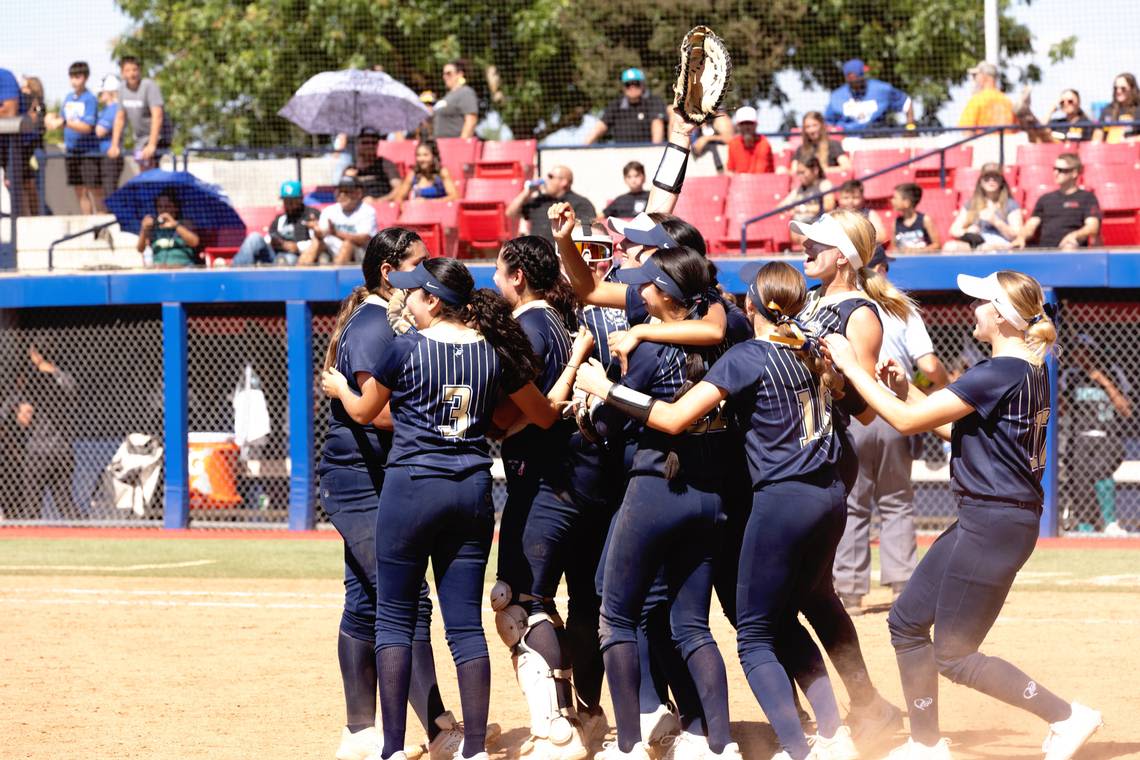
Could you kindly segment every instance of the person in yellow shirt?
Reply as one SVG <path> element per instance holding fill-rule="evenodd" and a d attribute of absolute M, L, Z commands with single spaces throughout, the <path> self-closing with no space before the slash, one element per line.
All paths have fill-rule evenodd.
<path fill-rule="evenodd" d="M 1008 97 L 1000 91 L 997 84 L 998 74 L 997 67 L 992 63 L 983 61 L 969 70 L 975 84 L 976 90 L 966 105 L 959 122 L 959 127 L 983 127 L 1011 125 L 1016 123 L 1012 104 Z"/>

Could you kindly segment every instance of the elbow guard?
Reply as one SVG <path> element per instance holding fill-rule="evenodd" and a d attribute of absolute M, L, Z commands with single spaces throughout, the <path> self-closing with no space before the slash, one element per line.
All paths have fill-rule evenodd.
<path fill-rule="evenodd" d="M 606 403 L 645 425 L 648 421 L 652 407 L 656 401 L 653 397 L 618 384 L 614 384 L 610 389 L 606 398 Z"/>
<path fill-rule="evenodd" d="M 683 185 L 687 165 L 687 161 L 690 151 L 668 142 L 666 146 L 654 177 L 653 183 L 656 187 L 674 194 L 679 194 Z"/>

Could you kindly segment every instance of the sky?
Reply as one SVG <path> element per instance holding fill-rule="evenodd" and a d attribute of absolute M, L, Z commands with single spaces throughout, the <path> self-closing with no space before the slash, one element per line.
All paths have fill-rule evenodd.
<path fill-rule="evenodd" d="M 1135 12 L 1133 0 L 1095 0 L 1075 6 L 1071 0 L 1033 0 L 1032 5 L 1015 5 L 1014 16 L 1029 25 L 1040 53 L 1034 58 L 1044 71 L 1043 82 L 1034 88 L 1033 105 L 1038 116 L 1054 102 L 1062 89 L 1073 86 L 1080 92 L 1085 105 L 1109 98 L 1113 76 L 1123 70 L 1140 70 L 1140 56 L 1135 55 L 1135 41 L 1140 34 L 1140 16 Z M 128 28 L 129 22 L 112 0 L 44 0 L 36 4 L 11 0 L 4 14 L 4 42 L 0 49 L 0 66 L 20 75 L 37 75 L 43 80 L 49 103 L 61 100 L 68 90 L 67 66 L 74 60 L 86 60 L 92 68 L 92 82 L 96 84 L 104 74 L 118 71 L 109 54 L 115 37 Z M 828 95 L 821 91 L 803 91 L 792 76 L 781 78 L 798 113 L 824 108 Z M 1076 59 L 1051 67 L 1044 53 L 1050 45 L 1069 35 L 1077 35 Z M 952 99 L 939 113 L 943 123 L 954 124 L 970 93 L 966 85 L 952 90 Z M 776 109 L 760 107 L 760 130 L 776 130 L 782 117 Z"/>

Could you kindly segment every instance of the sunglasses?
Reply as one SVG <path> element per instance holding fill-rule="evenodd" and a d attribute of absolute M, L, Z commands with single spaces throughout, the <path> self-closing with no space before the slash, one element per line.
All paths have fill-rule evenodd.
<path fill-rule="evenodd" d="M 1062 99 L 1060 102 L 1064 105 L 1076 105 L 1077 101 L 1073 99 Z"/>
<path fill-rule="evenodd" d="M 1114 91 L 1119 92 L 1126 92 L 1131 90 L 1131 87 L 1127 85 L 1123 86 L 1114 86 Z"/>
<path fill-rule="evenodd" d="M 633 81 L 624 83 L 623 87 L 627 89 L 637 87 L 635 88 L 639 88 L 643 87 L 643 83 L 639 81 Z"/>
<path fill-rule="evenodd" d="M 984 182 L 996 181 L 997 182 L 1004 182 L 1003 176 L 999 174 L 989 174 L 983 175 L 980 179 Z"/>
<path fill-rule="evenodd" d="M 1068 173 L 1076 171 L 1076 167 L 1053 166 L 1053 171 L 1056 173 Z"/>

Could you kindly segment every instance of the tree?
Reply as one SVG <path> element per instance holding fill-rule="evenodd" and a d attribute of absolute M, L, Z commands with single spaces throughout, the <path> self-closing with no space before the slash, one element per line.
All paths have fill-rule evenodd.
<path fill-rule="evenodd" d="M 497 110 L 517 137 L 540 135 L 573 123 L 618 95 L 618 72 L 631 65 L 645 69 L 652 90 L 670 101 L 680 39 L 696 23 L 706 23 L 724 37 L 733 55 L 733 85 L 726 107 L 762 99 L 781 104 L 787 99 L 776 83 L 777 72 L 795 69 L 806 84 L 829 90 L 841 82 L 840 63 L 861 56 L 878 76 L 906 90 L 932 114 L 983 53 L 981 3 L 977 0 L 716 0 L 640 0 L 617 5 L 611 0 L 160 0 L 118 0 L 135 25 L 116 45 L 115 54 L 136 54 L 161 85 L 180 140 L 215 145 L 298 145 L 312 140 L 276 114 L 300 84 L 319 71 L 377 65 L 415 90 L 440 89 L 442 64 L 461 55 L 472 63 L 468 78 L 490 108 Z M 1033 51 L 1030 33 L 1005 15 L 1000 25 L 1006 57 Z"/>

